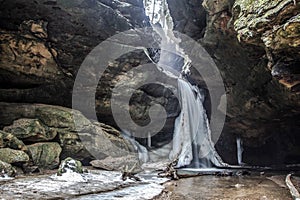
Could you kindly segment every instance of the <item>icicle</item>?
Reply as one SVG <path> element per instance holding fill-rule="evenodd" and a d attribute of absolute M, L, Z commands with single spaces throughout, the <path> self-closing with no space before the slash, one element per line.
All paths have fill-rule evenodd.
<path fill-rule="evenodd" d="M 151 148 L 151 137 L 150 133 L 148 133 L 147 144 L 148 142 L 148 147 Z"/>
<path fill-rule="evenodd" d="M 236 139 L 237 149 L 237 155 L 238 165 L 243 165 L 244 163 L 242 162 L 242 158 L 243 150 L 242 141 L 241 137 L 237 137 Z"/>

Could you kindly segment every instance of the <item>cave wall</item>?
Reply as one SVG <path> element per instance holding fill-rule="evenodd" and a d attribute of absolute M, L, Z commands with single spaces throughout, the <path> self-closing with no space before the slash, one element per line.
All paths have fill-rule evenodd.
<path fill-rule="evenodd" d="M 219 68 L 226 88 L 228 109 L 226 123 L 222 134 L 216 146 L 225 161 L 236 164 L 235 138 L 240 135 L 244 142 L 244 160 L 250 164 L 264 164 L 295 163 L 300 154 L 298 141 L 300 104 L 298 86 L 299 64 L 299 1 L 277 0 L 274 5 L 265 3 L 264 9 L 254 5 L 253 1 L 217 0 L 213 1 L 179 0 L 168 0 L 169 6 L 176 30 L 186 34 L 201 43 L 210 54 Z M 142 0 L 76 0 L 72 1 L 62 0 L 1 0 L 0 5 L 0 101 L 20 103 L 43 103 L 71 107 L 72 90 L 77 71 L 86 55 L 98 44 L 114 34 L 133 28 L 149 26 L 149 19 L 145 16 Z M 149 62 L 144 52 L 138 51 L 117 60 L 105 74 L 97 91 L 97 111 L 99 120 L 115 126 L 110 109 L 110 93 L 114 83 L 121 78 L 128 69 Z M 161 93 L 161 89 L 154 87 L 144 87 L 136 92 L 132 107 L 138 109 L 132 114 L 136 121 L 147 121 L 144 115 L 152 101 L 157 102 L 168 108 L 169 120 L 164 130 L 157 136 L 157 140 L 172 132 L 174 119 L 178 114 L 178 103 L 171 89 Z M 266 23 L 264 17 L 271 12 L 267 19 L 273 23 Z M 110 76 L 116 71 L 119 77 Z M 244 6 L 245 1 L 250 7 Z M 192 76 L 195 80 L 200 77 Z"/>
<path fill-rule="evenodd" d="M 73 1 L 39 0 L 33 1 L 16 0 L 12 1 L 1 1 L 0 24 L 1 36 L 1 55 L 0 68 L 1 72 L 0 79 L 1 84 L 0 101 L 29 102 L 47 103 L 71 107 L 71 93 L 74 81 L 77 71 L 87 54 L 97 45 L 104 40 L 120 31 L 124 31 L 134 27 L 141 27 L 147 20 L 144 13 L 142 1 L 129 1 L 130 4 L 122 5 L 127 2 L 115 1 L 77 0 Z"/>
<path fill-rule="evenodd" d="M 11 103 L 11 108 L 18 104 L 13 103 L 45 104 L 56 105 L 72 108 L 72 90 L 77 73 L 86 56 L 101 42 L 118 33 L 132 29 L 150 26 L 149 19 L 145 14 L 142 0 L 108 0 L 77 0 L 73 1 L 65 0 L 38 0 L 32 1 L 18 0 L 8 1 L 1 1 L 0 16 L 0 102 L 6 102 Z M 135 50 L 109 63 L 98 84 L 95 103 L 98 120 L 118 128 L 114 120 L 111 109 L 111 93 L 115 84 L 131 77 L 127 72 L 135 67 L 151 62 L 143 50 Z M 178 100 L 175 96 L 176 92 L 173 88 L 167 85 L 165 89 L 154 85 L 147 85 L 136 90 L 130 103 L 130 112 L 133 119 L 137 124 L 142 125 L 149 122 L 148 112 L 151 105 L 158 103 L 166 108 L 168 116 L 167 122 L 163 130 L 152 141 L 159 140 L 163 137 L 170 141 L 172 136 L 174 121 L 179 112 Z M 148 33 L 136 31 L 135 35 L 144 41 L 148 40 L 154 47 L 157 42 L 157 38 L 153 38 L 151 29 Z M 134 74 L 135 77 L 141 77 L 154 76 L 150 73 L 159 74 L 156 68 L 151 72 L 147 73 Z M 0 124 L 1 128 L 12 124 L 14 122 L 1 119 Z M 5 103 L 0 105 L 0 111 L 6 112 L 8 105 Z M 95 71 L 87 71 L 92 79 Z M 92 88 L 85 88 L 86 91 L 94 92 Z M 95 117 L 88 115 L 91 113 L 82 113 L 87 117 Z M 166 79 L 163 75 L 156 79 Z M 142 77 L 136 81 L 142 81 Z M 23 117 L 27 116 L 25 112 Z M 2 116 L 6 116 L 4 112 Z"/>
<path fill-rule="evenodd" d="M 199 13 L 206 12 L 206 27 L 201 27 L 198 32 L 205 31 L 204 35 L 200 34 L 195 35 L 185 31 L 187 35 L 200 42 L 213 58 L 219 69 L 223 78 L 227 97 L 227 116 L 224 129 L 216 145 L 218 151 L 226 162 L 237 163 L 236 154 L 236 137 L 241 136 L 244 142 L 244 161 L 250 164 L 267 165 L 299 162 L 299 149 L 300 143 L 298 139 L 299 128 L 300 97 L 298 89 L 299 64 L 295 64 L 299 61 L 299 24 L 298 19 L 300 1 L 279 1 L 262 1 L 264 6 L 259 6 L 253 1 L 218 0 L 214 1 L 207 0 L 201 1 L 202 5 L 192 5 L 190 0 L 180 1 L 169 0 L 171 14 L 178 15 L 182 7 L 190 11 L 195 10 Z M 180 20 L 193 21 L 194 16 L 179 15 L 181 16 L 173 16 L 174 24 L 180 23 Z M 275 68 L 284 74 L 275 77 L 273 72 Z M 270 61 L 270 53 L 275 59 Z M 195 80 L 200 78 L 196 76 L 191 77 Z M 177 7 L 177 3 L 185 6 Z M 182 27 L 179 31 L 184 31 Z M 250 38 L 249 33 L 253 33 Z"/>

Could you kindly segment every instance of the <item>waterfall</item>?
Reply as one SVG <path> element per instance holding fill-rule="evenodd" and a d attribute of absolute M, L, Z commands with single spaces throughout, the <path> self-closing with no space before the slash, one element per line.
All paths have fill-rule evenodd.
<path fill-rule="evenodd" d="M 172 150 L 170 153 L 170 159 L 173 160 L 178 158 L 177 167 L 181 167 L 191 165 L 189 164 L 194 164 L 193 167 L 211 167 L 212 164 L 219 167 L 226 166 L 216 151 L 213 143 L 211 139 L 211 133 L 209 123 L 203 103 L 205 97 L 203 93 L 196 86 L 192 86 L 189 82 L 181 78 L 178 78 L 178 87 L 179 97 L 181 101 L 181 113 L 177 118 L 175 122 L 175 126 L 173 138 Z"/>
<path fill-rule="evenodd" d="M 211 139 L 211 132 L 207 115 L 203 103 L 205 99 L 204 92 L 197 87 L 192 85 L 182 77 L 182 74 L 187 75 L 190 73 L 191 60 L 180 46 L 181 40 L 174 35 L 173 31 L 174 27 L 173 20 L 170 14 L 169 8 L 166 0 L 145 0 L 146 12 L 151 19 L 153 28 L 161 38 L 160 48 L 161 46 L 160 58 L 157 64 L 158 67 L 162 69 L 162 72 L 174 77 L 174 74 L 177 78 L 179 100 L 181 105 L 181 111 L 175 122 L 173 138 L 173 142 L 169 144 L 163 149 L 170 149 L 168 156 L 170 160 L 178 159 L 177 167 L 191 166 L 196 168 L 203 167 L 211 167 L 212 165 L 218 167 L 223 167 L 228 166 L 222 160 L 214 148 L 214 144 Z M 145 149 L 141 149 L 139 147 L 141 154 L 145 155 Z M 148 137 L 148 146 L 151 146 L 151 138 Z M 172 53 L 175 48 L 176 54 Z M 155 19 L 152 18 L 156 15 Z M 159 4 L 160 8 L 157 7 Z"/>
<path fill-rule="evenodd" d="M 243 148 L 242 143 L 243 145 L 241 138 L 242 137 L 238 137 L 236 138 L 237 150 L 237 155 L 238 165 L 243 165 L 244 163 L 242 161 Z"/>
<path fill-rule="evenodd" d="M 145 163 L 149 161 L 149 157 L 147 148 L 146 148 L 143 146 L 137 141 L 136 141 L 134 137 L 132 137 L 130 133 L 129 133 L 125 130 L 123 130 L 122 133 L 122 137 L 131 143 L 135 150 L 138 153 L 138 157 L 141 162 Z"/>

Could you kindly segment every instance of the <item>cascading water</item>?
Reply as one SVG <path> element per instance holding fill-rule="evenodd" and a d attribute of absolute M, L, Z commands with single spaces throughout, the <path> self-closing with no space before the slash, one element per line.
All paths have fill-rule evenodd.
<path fill-rule="evenodd" d="M 203 104 L 205 97 L 204 93 L 196 86 L 191 85 L 183 76 L 190 73 L 189 67 L 191 66 L 191 61 L 182 48 L 180 48 L 180 39 L 175 37 L 173 30 L 173 20 L 171 17 L 166 0 L 148 0 L 148 16 L 156 17 L 155 19 L 151 18 L 153 29 L 161 36 L 161 49 L 159 62 L 156 64 L 165 71 L 173 72 L 172 76 L 180 74 L 177 78 L 179 99 L 181 106 L 181 114 L 176 118 L 172 144 L 166 145 L 170 147 L 169 158 L 172 160 L 178 159 L 177 167 L 191 166 L 196 168 L 203 167 L 207 168 L 213 165 L 219 167 L 228 166 L 222 160 L 214 148 L 214 144 L 211 139 L 211 132 L 205 108 L 204 108 Z M 161 7 L 159 16 L 152 13 L 158 12 L 157 5 Z M 151 138 L 148 138 L 148 144 L 151 144 Z M 169 52 L 173 52 L 176 48 L 176 55 Z M 153 8 L 153 12 L 149 12 L 149 8 Z M 163 28 L 156 28 L 159 26 Z"/>
<path fill-rule="evenodd" d="M 193 86 L 185 80 L 181 78 L 178 78 L 178 87 L 179 95 L 181 102 L 181 113 L 177 118 L 175 122 L 175 128 L 174 132 L 172 150 L 170 154 L 170 159 L 178 158 L 177 167 L 187 166 L 193 163 L 193 167 L 211 167 L 211 164 L 218 167 L 225 166 L 225 164 L 220 157 L 216 151 L 213 143 L 211 139 L 211 133 L 207 116 L 206 111 L 203 105 L 205 97 L 203 93 L 195 86 Z"/>

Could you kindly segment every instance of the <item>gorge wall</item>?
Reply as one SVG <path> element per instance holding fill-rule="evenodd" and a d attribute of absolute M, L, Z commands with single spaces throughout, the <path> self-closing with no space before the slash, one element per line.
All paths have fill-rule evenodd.
<path fill-rule="evenodd" d="M 196 35 L 190 34 L 189 26 L 177 27 L 177 31 L 182 31 L 200 42 L 214 59 L 223 77 L 227 94 L 227 120 L 222 135 L 217 144 L 217 148 L 227 162 L 237 162 L 235 156 L 235 141 L 237 136 L 241 136 L 244 141 L 244 163 L 269 164 L 299 162 L 299 138 L 297 134 L 299 130 L 299 88 L 299 1 L 258 1 L 262 3 L 257 6 L 256 1 L 248 1 L 218 0 L 214 1 L 206 0 L 202 1 L 202 6 L 198 7 L 193 6 L 199 1 L 185 1 L 184 7 L 187 13 L 200 12 L 206 11 L 206 26 L 201 30 L 206 33 Z M 178 12 L 175 1 L 169 0 L 170 6 L 175 5 L 170 9 L 174 14 Z M 184 21 L 195 21 L 197 18 L 183 14 Z M 274 75 L 275 70 L 283 74 Z M 269 59 L 272 53 L 273 60 Z M 174 24 L 180 24 L 179 20 Z"/>
<path fill-rule="evenodd" d="M 244 163 L 263 165 L 296 163 L 300 162 L 300 142 L 299 137 L 300 125 L 299 61 L 300 63 L 299 46 L 300 35 L 299 20 L 300 1 L 292 0 L 260 1 L 263 3 L 256 6 L 255 1 L 223 0 L 168 0 L 169 8 L 174 21 L 175 30 L 188 35 L 205 47 L 216 63 L 224 80 L 227 98 L 227 117 L 224 129 L 216 147 L 225 162 L 236 163 L 236 137 L 240 136 L 244 142 Z M 135 28 L 150 26 L 149 20 L 145 14 L 142 0 L 34 0 L 30 1 L 20 0 L 1 0 L 0 5 L 0 99 L 1 105 L 0 122 L 1 128 L 12 125 L 15 120 L 22 118 L 35 118 L 44 121 L 30 109 L 37 104 L 57 105 L 70 108 L 72 104 L 72 89 L 77 72 L 84 59 L 96 45 L 119 32 Z M 164 129 L 152 139 L 155 145 L 159 141 L 170 141 L 175 117 L 179 114 L 178 101 L 175 96 L 175 90 L 168 86 L 164 90 L 161 86 L 147 85 L 136 91 L 131 102 L 131 115 L 136 122 L 143 124 L 149 121 L 147 113 L 151 104 L 156 101 L 167 109 L 168 119 Z M 98 121 L 117 127 L 115 124 L 110 110 L 110 99 L 111 91 L 117 81 L 124 79 L 126 71 L 150 61 L 144 51 L 138 50 L 121 57 L 114 62 L 109 64 L 97 88 L 96 101 Z M 192 70 L 192 79 L 201 84 L 201 78 Z M 63 145 L 62 155 L 73 156 L 66 149 Z M 78 138 L 69 135 L 69 139 L 78 144 Z M 108 129 L 109 134 L 119 132 L 112 128 Z M 58 143 L 58 138 L 45 140 Z M 30 146 L 32 142 L 25 141 Z"/>

